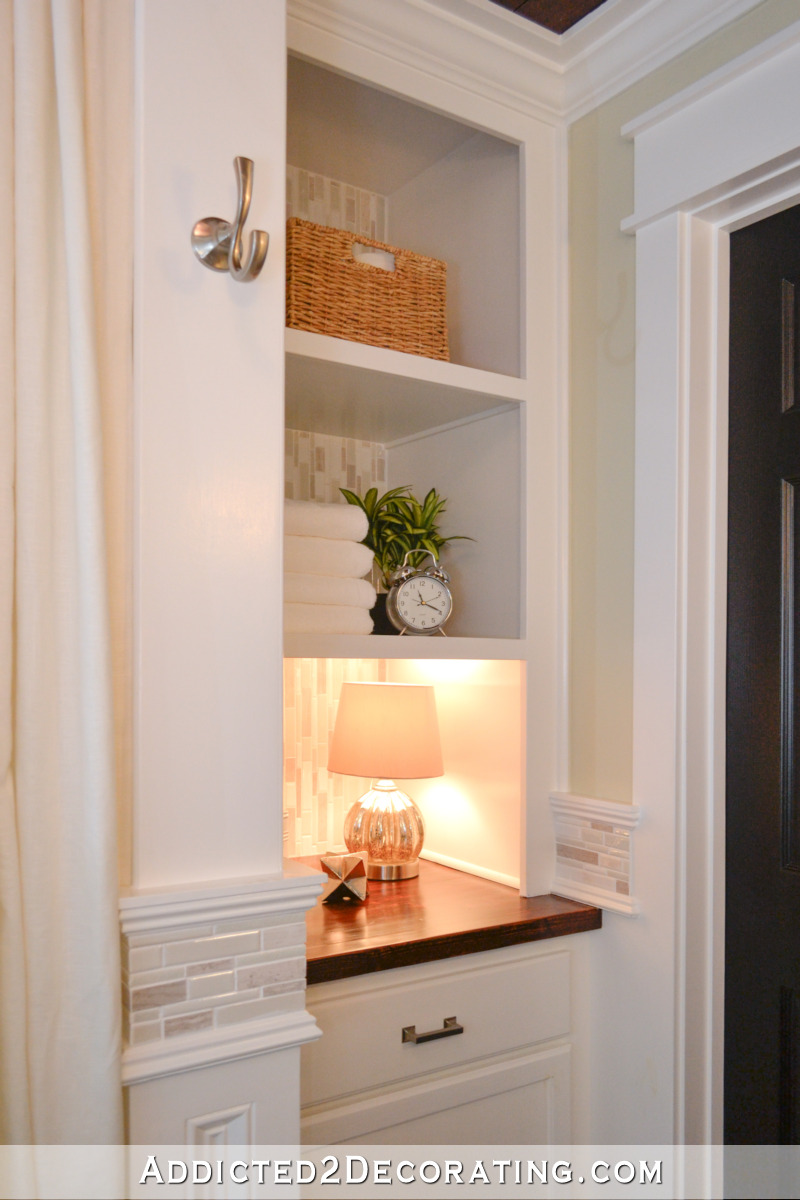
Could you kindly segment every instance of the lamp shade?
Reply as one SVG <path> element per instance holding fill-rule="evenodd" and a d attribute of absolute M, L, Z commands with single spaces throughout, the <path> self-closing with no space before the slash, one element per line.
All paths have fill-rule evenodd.
<path fill-rule="evenodd" d="M 424 778 L 443 775 L 443 766 L 434 688 L 430 685 L 345 682 L 342 687 L 328 760 L 328 771 L 363 777 L 385 779 Z"/>

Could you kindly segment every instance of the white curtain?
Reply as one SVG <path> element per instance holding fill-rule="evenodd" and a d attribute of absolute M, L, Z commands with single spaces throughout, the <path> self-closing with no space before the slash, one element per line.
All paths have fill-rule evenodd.
<path fill-rule="evenodd" d="M 129 0 L 0 0 L 0 210 L 3 220 L 0 323 L 0 1139 L 10 1143 L 114 1144 L 122 1141 L 116 804 L 127 777 L 127 428 L 129 408 L 131 299 L 130 142 L 132 65 Z"/>

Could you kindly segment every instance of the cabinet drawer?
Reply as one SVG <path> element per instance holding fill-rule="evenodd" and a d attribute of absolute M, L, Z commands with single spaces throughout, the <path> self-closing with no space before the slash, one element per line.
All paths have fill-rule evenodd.
<path fill-rule="evenodd" d="M 569 956 L 568 951 L 529 957 L 522 954 L 505 958 L 494 952 L 425 967 L 411 967 L 308 989 L 307 1004 L 322 1030 L 323 1038 L 302 1048 L 302 1096 L 305 1105 L 421 1075 L 567 1034 L 570 1025 Z M 402 1030 L 413 1025 L 419 1034 L 442 1028 L 447 1018 L 456 1018 L 464 1033 L 424 1042 L 403 1042 Z"/>

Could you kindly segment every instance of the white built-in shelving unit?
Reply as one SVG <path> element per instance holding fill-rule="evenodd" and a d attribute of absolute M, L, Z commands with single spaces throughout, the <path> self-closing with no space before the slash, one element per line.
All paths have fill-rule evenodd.
<path fill-rule="evenodd" d="M 421 104 L 294 56 L 289 63 L 288 158 L 296 166 L 377 193 L 386 199 L 388 243 L 446 260 L 448 271 L 448 325 L 452 361 L 446 362 L 292 329 L 286 331 L 286 426 L 386 445 L 390 485 L 410 483 L 418 495 L 435 486 L 448 500 L 445 532 L 467 533 L 474 541 L 453 543 L 446 553 L 456 601 L 447 639 L 437 638 L 420 653 L 418 639 L 405 639 L 387 654 L 374 640 L 363 642 L 362 655 L 393 657 L 508 657 L 508 650 L 494 651 L 492 641 L 518 639 L 524 632 L 521 580 L 522 433 L 527 389 L 521 374 L 520 207 L 520 146 Z M 286 653 L 343 656 L 343 639 L 292 639 Z"/>
<path fill-rule="evenodd" d="M 547 795 L 558 779 L 558 706 L 562 667 L 559 471 L 563 298 L 557 284 L 563 270 L 562 189 L 562 130 L 449 78 L 448 68 L 418 70 L 389 31 L 368 30 L 368 19 L 354 34 L 299 19 L 289 21 L 287 162 L 293 167 L 379 195 L 387 243 L 446 261 L 449 363 L 294 329 L 286 329 L 286 426 L 291 429 L 378 443 L 386 448 L 387 487 L 408 483 L 419 496 L 434 486 L 448 501 L 443 532 L 470 535 L 445 550 L 455 601 L 447 637 L 360 637 L 286 634 L 283 647 L 287 659 L 383 659 L 388 678 L 435 677 L 436 665 L 451 682 L 460 661 L 480 663 L 479 681 L 442 685 L 442 696 L 461 697 L 460 726 L 473 732 L 461 739 L 453 774 L 474 784 L 475 807 L 483 812 L 468 843 L 438 847 L 439 853 L 504 878 L 519 876 L 524 891 L 549 891 L 552 858 Z M 500 791 L 506 817 L 505 851 L 482 863 L 480 847 Z M 487 719 L 494 694 L 503 696 L 500 728 Z M 546 827 L 528 838 L 531 816 Z"/>

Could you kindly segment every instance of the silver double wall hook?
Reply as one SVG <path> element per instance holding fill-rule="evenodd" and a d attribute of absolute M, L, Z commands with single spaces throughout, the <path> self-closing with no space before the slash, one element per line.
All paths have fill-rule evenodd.
<path fill-rule="evenodd" d="M 261 271 L 267 255 L 269 239 L 268 233 L 260 230 L 251 231 L 248 252 L 243 261 L 243 228 L 248 215 L 251 201 L 254 165 L 252 160 L 239 156 L 233 159 L 237 182 L 238 200 L 235 218 L 232 223 L 216 217 L 205 218 L 196 223 L 191 234 L 192 247 L 195 255 L 204 266 L 217 271 L 228 271 L 236 281 L 246 282 L 255 279 Z"/>

